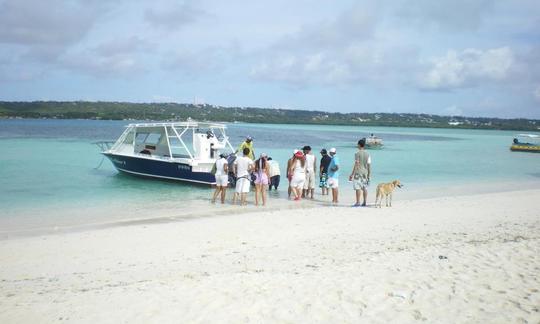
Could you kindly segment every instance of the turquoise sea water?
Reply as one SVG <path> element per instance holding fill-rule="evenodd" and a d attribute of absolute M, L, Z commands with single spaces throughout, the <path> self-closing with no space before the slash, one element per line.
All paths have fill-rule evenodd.
<path fill-rule="evenodd" d="M 119 209 L 126 211 L 118 218 L 129 217 L 129 210 L 155 210 L 163 206 L 182 208 L 194 200 L 208 199 L 210 191 L 205 187 L 175 182 L 143 179 L 117 173 L 109 161 L 105 160 L 100 168 L 95 170 L 102 158 L 97 148 L 91 143 L 100 140 L 115 140 L 122 132 L 128 121 L 48 120 L 0 120 L 0 207 L 0 224 L 8 227 L 27 219 L 26 226 L 46 224 L 51 214 L 62 214 L 65 219 L 85 223 L 96 221 L 96 210 Z M 266 152 L 280 163 L 283 174 L 286 162 L 293 150 L 307 144 L 317 152 L 322 148 L 337 147 L 343 166 L 341 186 L 349 186 L 346 178 L 351 169 L 358 139 L 373 133 L 385 139 L 384 149 L 370 151 L 373 162 L 373 183 L 379 183 L 399 179 L 409 187 L 420 188 L 424 186 L 462 184 L 480 181 L 540 181 L 540 154 L 511 152 L 509 148 L 514 132 L 500 131 L 336 126 L 247 124 L 230 124 L 227 129 L 233 145 L 237 146 L 247 134 L 253 136 L 256 153 Z M 282 179 L 281 191 L 286 191 L 286 180 Z"/>

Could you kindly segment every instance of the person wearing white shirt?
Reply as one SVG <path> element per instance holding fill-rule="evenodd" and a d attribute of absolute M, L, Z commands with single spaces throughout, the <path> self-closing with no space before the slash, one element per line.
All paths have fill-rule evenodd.
<path fill-rule="evenodd" d="M 250 148 L 243 148 L 243 156 L 236 159 L 234 163 L 234 168 L 235 174 L 237 178 L 236 187 L 236 193 L 240 195 L 240 201 L 241 205 L 247 205 L 247 194 L 250 189 L 250 173 L 253 167 L 253 161 L 248 157 L 250 154 Z"/>
<path fill-rule="evenodd" d="M 215 203 L 217 197 L 221 193 L 221 203 L 223 204 L 225 200 L 226 192 L 228 185 L 228 163 L 224 156 L 227 156 L 223 153 L 220 154 L 220 158 L 216 161 L 215 165 L 216 171 L 215 175 L 216 181 L 216 189 L 213 195 L 212 203 Z"/>
<path fill-rule="evenodd" d="M 270 167 L 270 181 L 269 190 L 271 190 L 273 185 L 276 191 L 278 187 L 280 182 L 280 170 L 279 163 L 276 161 L 272 160 L 271 156 L 270 158 L 269 156 L 268 160 Z"/>
<path fill-rule="evenodd" d="M 316 158 L 311 152 L 311 146 L 303 146 L 303 150 L 305 157 L 305 173 L 306 173 L 302 196 L 306 198 L 309 194 L 311 199 L 314 199 L 315 182 Z"/>

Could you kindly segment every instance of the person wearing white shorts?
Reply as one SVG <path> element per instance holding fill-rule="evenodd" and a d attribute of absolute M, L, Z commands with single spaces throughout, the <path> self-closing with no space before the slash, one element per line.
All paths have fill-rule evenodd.
<path fill-rule="evenodd" d="M 236 188 L 236 193 L 243 194 L 245 194 L 249 193 L 250 187 L 250 182 L 248 178 L 246 177 L 242 177 L 237 179 Z"/>
<path fill-rule="evenodd" d="M 226 155 L 222 153 L 219 158 L 216 162 L 215 166 L 216 170 L 215 174 L 216 184 L 216 189 L 213 195 L 212 202 L 213 204 L 220 193 L 221 195 L 221 203 L 223 204 L 225 200 L 226 192 L 228 185 L 228 163 L 225 157 Z"/>
<path fill-rule="evenodd" d="M 339 186 L 339 180 L 338 178 L 330 177 L 327 182 L 329 187 L 332 189 L 337 189 Z"/>
<path fill-rule="evenodd" d="M 332 191 L 332 203 L 337 204 L 338 202 L 338 198 L 339 190 L 338 192 L 339 182 L 339 174 L 340 164 L 339 159 L 336 153 L 336 149 L 332 147 L 329 151 L 329 155 L 330 155 L 332 159 L 330 162 L 328 170 L 328 184 Z"/>
<path fill-rule="evenodd" d="M 247 205 L 247 193 L 249 193 L 250 185 L 250 172 L 253 167 L 253 161 L 248 157 L 250 153 L 250 149 L 246 147 L 243 150 L 243 157 L 238 157 L 234 163 L 235 168 L 234 168 L 237 179 L 236 188 L 236 193 L 240 195 L 240 205 Z"/>
<path fill-rule="evenodd" d="M 292 174 L 292 178 L 290 184 L 291 189 L 295 196 L 294 200 L 296 201 L 300 200 L 304 186 L 305 178 L 306 180 L 305 173 L 305 161 L 303 152 L 298 151 L 294 156 L 290 166 L 289 173 Z"/>
<path fill-rule="evenodd" d="M 306 180 L 305 177 L 306 176 L 302 177 L 299 175 L 296 176 L 298 177 L 293 177 L 291 181 L 291 187 L 296 188 L 303 188 L 305 185 Z"/>
<path fill-rule="evenodd" d="M 303 197 L 307 197 L 309 194 L 311 199 L 315 198 L 314 197 L 315 183 L 316 157 L 311 153 L 311 146 L 304 146 L 303 151 L 305 155 L 305 169 L 306 177 L 305 175 L 306 180 L 303 187 Z"/>

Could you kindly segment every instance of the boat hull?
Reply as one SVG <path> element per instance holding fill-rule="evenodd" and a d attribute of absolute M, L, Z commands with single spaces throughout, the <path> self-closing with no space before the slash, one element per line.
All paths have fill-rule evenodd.
<path fill-rule="evenodd" d="M 540 153 L 540 145 L 521 145 L 517 144 L 519 145 L 512 145 L 510 148 L 511 151 L 525 152 Z"/>
<path fill-rule="evenodd" d="M 146 158 L 120 155 L 109 153 L 103 153 L 112 163 L 118 171 L 138 176 L 157 178 L 204 184 L 215 184 L 215 177 L 212 173 L 206 172 L 193 172 L 191 166 L 187 164 L 171 161 L 163 161 Z"/>

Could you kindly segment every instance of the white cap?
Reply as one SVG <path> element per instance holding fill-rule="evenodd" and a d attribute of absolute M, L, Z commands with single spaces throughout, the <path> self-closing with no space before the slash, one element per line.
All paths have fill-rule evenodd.
<path fill-rule="evenodd" d="M 265 153 L 261 153 L 260 156 L 262 158 L 266 158 L 267 156 L 267 154 Z"/>
<path fill-rule="evenodd" d="M 336 153 L 336 148 L 331 148 L 329 151 L 329 153 Z"/>

